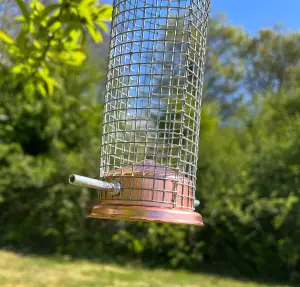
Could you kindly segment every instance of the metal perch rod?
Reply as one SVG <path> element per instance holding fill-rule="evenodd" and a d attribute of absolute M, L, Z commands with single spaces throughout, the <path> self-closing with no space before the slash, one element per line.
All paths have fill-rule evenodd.
<path fill-rule="evenodd" d="M 74 174 L 69 177 L 69 183 L 74 185 L 86 187 L 101 190 L 107 190 L 111 195 L 115 195 L 119 193 L 121 188 L 119 183 L 115 181 L 114 181 L 110 183 L 103 181 L 86 177 Z"/>

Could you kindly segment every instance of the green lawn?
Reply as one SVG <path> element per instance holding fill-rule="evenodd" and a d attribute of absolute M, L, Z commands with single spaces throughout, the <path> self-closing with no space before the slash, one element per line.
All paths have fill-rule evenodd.
<path fill-rule="evenodd" d="M 252 282 L 243 282 L 228 278 L 203 274 L 192 274 L 182 271 L 149 270 L 130 267 L 122 267 L 117 265 L 93 263 L 88 261 L 80 260 L 73 261 L 53 258 L 30 256 L 24 256 L 10 252 L 4 251 L 0 251 L 0 287 L 17 287 L 40 286 L 55 287 L 74 286 L 83 287 L 87 286 L 108 287 L 180 287 L 234 287 L 267 286 L 269 285 L 259 284 Z"/>

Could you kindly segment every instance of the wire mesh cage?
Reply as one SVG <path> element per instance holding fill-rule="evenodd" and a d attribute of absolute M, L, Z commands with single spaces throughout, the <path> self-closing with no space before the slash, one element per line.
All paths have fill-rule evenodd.
<path fill-rule="evenodd" d="M 203 225 L 201 215 L 195 212 L 195 196 L 202 87 L 210 0 L 114 0 L 114 6 L 112 24 L 103 126 L 100 172 L 100 177 L 105 181 L 121 185 L 117 192 L 106 189 L 99 189 L 99 204 L 93 207 L 90 213 L 90 217 L 136 220 L 145 220 Z"/>

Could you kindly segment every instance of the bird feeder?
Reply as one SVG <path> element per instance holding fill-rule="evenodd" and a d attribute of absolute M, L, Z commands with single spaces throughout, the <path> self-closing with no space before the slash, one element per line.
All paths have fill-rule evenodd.
<path fill-rule="evenodd" d="M 203 225 L 201 215 L 194 211 L 199 202 L 195 198 L 201 103 L 209 8 L 210 0 L 114 0 L 106 92 L 104 110 L 100 170 L 100 180 L 74 175 L 70 176 L 70 183 L 99 189 L 99 202 L 90 209 L 89 217 L 120 220 L 147 221 Z"/>

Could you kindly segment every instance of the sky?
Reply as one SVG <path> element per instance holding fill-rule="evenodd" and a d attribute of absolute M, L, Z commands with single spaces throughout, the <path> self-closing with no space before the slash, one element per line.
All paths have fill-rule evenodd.
<path fill-rule="evenodd" d="M 285 29 L 290 30 L 295 30 L 300 32 L 300 0 L 229 0 L 211 0 L 211 14 L 214 15 L 220 12 L 225 12 L 227 15 L 228 22 L 237 25 L 243 26 L 245 30 L 252 34 L 256 34 L 260 28 L 265 28 L 272 27 L 277 24 L 284 24 Z"/>
<path fill-rule="evenodd" d="M 215 15 L 221 13 L 226 13 L 228 23 L 242 26 L 248 32 L 253 35 L 257 33 L 260 28 L 265 28 L 272 27 L 277 24 L 283 24 L 285 29 L 289 30 L 300 31 L 300 0 L 227 0 L 211 0 L 211 15 Z M 112 3 L 112 0 L 102 0 L 101 3 Z"/>

